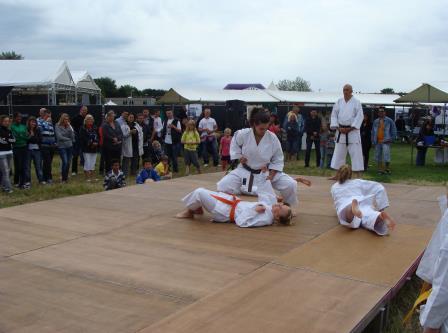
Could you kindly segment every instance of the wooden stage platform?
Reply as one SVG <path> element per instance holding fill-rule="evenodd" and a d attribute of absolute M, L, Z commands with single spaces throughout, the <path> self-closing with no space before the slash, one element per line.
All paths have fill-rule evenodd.
<path fill-rule="evenodd" d="M 443 187 L 422 187 L 402 185 L 386 185 L 392 205 L 389 211 L 400 223 L 391 236 L 382 238 L 364 230 L 349 230 L 338 226 L 329 191 L 332 182 L 312 176 L 313 188 L 299 187 L 300 204 L 294 227 L 274 226 L 250 229 L 241 229 L 232 224 L 209 223 L 209 215 L 193 220 L 182 220 L 172 217 L 182 209 L 181 197 L 199 185 L 213 190 L 222 173 L 186 177 L 145 186 L 131 186 L 124 189 L 29 204 L 0 210 L 0 332 L 120 332 L 186 332 L 359 332 L 378 312 L 412 271 L 440 216 L 436 197 L 444 193 Z"/>

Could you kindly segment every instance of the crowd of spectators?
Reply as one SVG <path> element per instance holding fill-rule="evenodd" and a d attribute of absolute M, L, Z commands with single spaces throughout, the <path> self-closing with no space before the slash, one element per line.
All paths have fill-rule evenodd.
<path fill-rule="evenodd" d="M 60 181 L 65 184 L 73 176 L 77 174 L 81 164 L 87 182 L 99 181 L 95 172 L 99 155 L 99 173 L 104 176 L 104 189 L 111 189 L 125 186 L 125 179 L 135 176 L 135 182 L 140 184 L 172 178 L 173 174 L 179 172 L 178 160 L 182 155 L 185 163 L 185 175 L 189 175 L 194 167 L 197 173 L 203 172 L 199 160 L 203 158 L 203 167 L 207 168 L 212 161 L 213 166 L 224 171 L 230 167 L 230 145 L 232 138 L 232 131 L 228 128 L 219 130 L 216 120 L 211 116 L 211 109 L 205 108 L 201 118 L 185 113 L 184 118 L 177 118 L 172 110 L 166 111 L 164 120 L 161 119 L 160 112 L 144 109 L 141 113 L 135 114 L 124 111 L 118 118 L 114 111 L 107 111 L 101 125 L 89 112 L 87 107 L 83 105 L 77 115 L 71 119 L 66 113 L 61 114 L 58 119 L 53 119 L 51 111 L 44 108 L 40 109 L 38 118 L 30 117 L 23 123 L 21 113 L 15 113 L 11 120 L 7 115 L 0 116 L 0 172 L 2 190 L 10 194 L 14 187 L 28 190 L 31 186 L 32 164 L 35 171 L 36 184 L 46 185 L 53 183 L 53 159 L 55 154 L 59 155 L 61 164 Z M 312 110 L 306 118 L 302 116 L 299 106 L 294 106 L 281 122 L 276 114 L 271 114 L 269 128 L 280 140 L 285 153 L 286 160 L 301 159 L 302 139 L 306 136 L 305 152 L 304 157 L 305 167 L 310 167 L 311 151 L 315 148 L 315 167 L 329 168 L 335 145 L 335 133 L 329 129 L 328 120 L 320 116 L 316 110 Z M 366 114 L 361 129 L 361 134 L 365 171 L 369 164 L 368 158 L 371 147 L 375 147 L 375 159 L 380 173 L 390 173 L 390 144 L 397 136 L 403 129 L 403 121 L 400 117 L 396 123 L 386 116 L 384 108 L 378 108 L 378 119 L 372 123 Z M 417 165 L 423 165 L 425 161 L 427 137 L 432 133 L 431 123 L 425 123 L 417 141 Z"/>

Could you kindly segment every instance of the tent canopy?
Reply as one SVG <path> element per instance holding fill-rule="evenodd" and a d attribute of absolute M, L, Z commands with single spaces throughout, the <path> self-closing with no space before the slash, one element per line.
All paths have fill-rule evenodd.
<path fill-rule="evenodd" d="M 235 90 L 213 89 L 205 89 L 183 88 L 175 89 L 171 88 L 167 93 L 159 99 L 158 104 L 184 104 L 198 102 L 220 102 L 225 103 L 226 101 L 237 100 L 253 103 L 265 103 L 278 102 L 278 100 L 265 92 L 264 90 Z"/>
<path fill-rule="evenodd" d="M 97 85 L 92 77 L 87 71 L 83 70 L 84 71 L 71 71 L 71 74 L 77 90 L 79 92 L 92 93 L 96 94 L 100 92 L 101 90 Z"/>
<path fill-rule="evenodd" d="M 75 88 L 75 85 L 68 67 L 65 61 L 57 60 L 2 60 L 0 63 L 0 86 L 13 86 L 17 88 L 22 87 L 49 87 L 53 85 L 68 88 Z"/>
<path fill-rule="evenodd" d="M 341 92 L 332 93 L 324 92 L 307 92 L 291 91 L 269 90 L 265 91 L 277 99 L 282 102 L 297 103 L 305 103 L 328 104 L 333 104 L 343 96 Z M 391 94 L 355 93 L 354 96 L 356 98 L 363 104 L 384 105 L 395 105 L 394 100 L 399 97 L 399 95 Z"/>
<path fill-rule="evenodd" d="M 423 83 L 420 87 L 401 97 L 396 99 L 395 102 L 400 103 L 408 102 L 413 103 L 448 103 L 448 93 L 445 92 L 427 83 Z"/>

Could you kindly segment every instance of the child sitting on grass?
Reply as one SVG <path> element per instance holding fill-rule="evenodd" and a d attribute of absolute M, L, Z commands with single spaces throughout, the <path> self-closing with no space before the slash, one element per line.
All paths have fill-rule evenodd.
<path fill-rule="evenodd" d="M 161 157 L 161 161 L 156 165 L 155 169 L 158 174 L 162 180 L 170 179 L 172 178 L 172 174 L 169 169 L 169 160 L 168 156 L 164 155 Z"/>
<path fill-rule="evenodd" d="M 124 174 L 120 168 L 120 164 L 118 160 L 113 160 L 112 163 L 112 170 L 107 173 L 104 179 L 104 185 L 103 185 L 105 190 L 111 190 L 124 187 L 126 186 L 125 178 Z"/>
<path fill-rule="evenodd" d="M 230 128 L 226 128 L 224 131 L 224 135 L 220 140 L 220 144 L 219 153 L 221 157 L 222 171 L 226 171 L 227 167 L 230 162 L 230 145 L 232 138 L 231 134 L 232 132 Z"/>
<path fill-rule="evenodd" d="M 136 181 L 137 184 L 146 184 L 152 182 L 161 181 L 160 177 L 157 172 L 153 169 L 152 164 L 152 163 L 149 159 L 145 159 L 143 162 L 143 168 L 139 173 L 137 176 Z"/>

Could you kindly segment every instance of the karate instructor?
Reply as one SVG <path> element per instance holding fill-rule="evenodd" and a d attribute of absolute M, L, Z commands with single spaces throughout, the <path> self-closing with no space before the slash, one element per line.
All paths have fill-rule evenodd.
<path fill-rule="evenodd" d="M 339 99 L 334 105 L 332 110 L 331 117 L 330 126 L 332 130 L 336 130 L 336 141 L 335 148 L 331 163 L 331 168 L 337 170 L 346 163 L 347 152 L 350 154 L 352 169 L 358 178 L 364 169 L 364 168 L 360 131 L 360 128 L 363 121 L 363 111 L 360 101 L 353 97 L 353 90 L 351 85 L 347 84 L 343 86 L 343 93 L 344 97 Z"/>
<path fill-rule="evenodd" d="M 270 119 L 269 113 L 260 108 L 256 108 L 251 111 L 249 122 L 251 127 L 242 129 L 236 132 L 231 142 L 230 151 L 230 156 L 232 160 L 239 160 L 239 164 L 237 168 L 221 179 L 217 184 L 217 191 L 233 194 L 238 194 L 243 193 L 256 195 L 257 177 L 266 177 L 262 171 L 269 170 L 269 174 L 268 178 L 272 183 L 273 188 L 281 193 L 284 202 L 291 206 L 296 205 L 298 201 L 297 196 L 297 182 L 292 178 L 283 172 L 284 163 L 284 159 L 281 145 L 276 135 L 268 130 Z"/>

